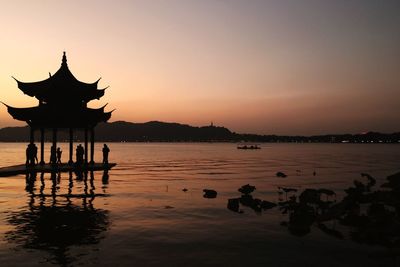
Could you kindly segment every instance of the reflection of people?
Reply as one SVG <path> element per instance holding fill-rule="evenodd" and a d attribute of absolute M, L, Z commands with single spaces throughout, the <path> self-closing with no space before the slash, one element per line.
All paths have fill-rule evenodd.
<path fill-rule="evenodd" d="M 105 169 L 103 174 L 102 181 L 103 185 L 105 185 L 109 183 L 109 176 L 108 171 L 109 170 Z"/>
<path fill-rule="evenodd" d="M 57 159 L 57 163 L 61 164 L 61 161 L 62 151 L 58 146 L 56 153 Z"/>
<path fill-rule="evenodd" d="M 106 144 L 105 143 L 102 150 L 103 154 L 103 164 L 108 164 L 108 157 L 110 150 Z"/>

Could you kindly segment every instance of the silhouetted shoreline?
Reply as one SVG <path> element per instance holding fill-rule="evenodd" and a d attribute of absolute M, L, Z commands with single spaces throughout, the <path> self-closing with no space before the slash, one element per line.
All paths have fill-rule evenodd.
<path fill-rule="evenodd" d="M 107 123 L 100 123 L 96 128 L 96 139 L 100 142 L 239 142 L 243 141 L 245 142 L 276 143 L 280 142 L 287 143 L 374 143 L 396 143 L 400 144 L 400 132 L 387 134 L 387 133 L 370 132 L 363 134 L 333 134 L 306 136 L 258 135 L 259 134 L 241 134 L 233 132 L 224 127 L 211 125 L 199 127 L 176 123 L 170 123 L 154 121 L 143 123 L 134 123 L 122 121 Z M 29 141 L 29 126 L 22 127 L 7 127 L 0 129 L 0 142 L 25 142 Z M 67 141 L 69 137 L 67 131 L 60 131 L 59 136 L 59 141 Z M 84 140 L 83 132 L 77 132 L 74 136 L 75 141 Z M 49 135 L 44 137 L 46 141 L 51 141 L 51 136 Z M 35 140 L 39 137 L 35 135 Z"/>

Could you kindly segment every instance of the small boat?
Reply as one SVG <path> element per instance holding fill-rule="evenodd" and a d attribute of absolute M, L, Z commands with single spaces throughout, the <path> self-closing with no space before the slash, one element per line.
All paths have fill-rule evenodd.
<path fill-rule="evenodd" d="M 247 149 L 245 150 L 250 149 L 261 149 L 261 147 L 260 147 L 256 144 L 251 144 L 253 145 L 246 144 L 248 145 L 239 145 L 238 144 L 237 149 Z"/>

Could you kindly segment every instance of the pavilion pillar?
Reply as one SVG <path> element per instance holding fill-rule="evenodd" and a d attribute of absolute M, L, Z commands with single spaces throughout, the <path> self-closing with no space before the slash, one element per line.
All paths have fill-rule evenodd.
<path fill-rule="evenodd" d="M 69 130 L 69 159 L 68 164 L 71 165 L 73 164 L 73 130 L 71 127 Z"/>
<path fill-rule="evenodd" d="M 91 137 L 90 142 L 91 140 L 90 149 L 90 164 L 94 164 L 94 139 L 95 135 L 94 132 L 94 128 L 93 126 L 90 130 Z"/>
<path fill-rule="evenodd" d="M 51 160 L 53 164 L 56 164 L 56 158 L 57 142 L 57 128 L 53 128 L 53 136 L 51 152 Z"/>
<path fill-rule="evenodd" d="M 34 144 L 34 129 L 31 125 L 30 130 L 30 144 Z"/>
<path fill-rule="evenodd" d="M 84 150 L 85 154 L 85 164 L 89 163 L 88 162 L 88 130 L 89 129 L 85 128 L 84 132 L 85 146 L 84 148 L 85 152 Z"/>
<path fill-rule="evenodd" d="M 41 143 L 40 150 L 41 148 L 40 154 L 41 152 L 40 157 L 40 165 L 44 165 L 45 164 L 44 159 L 44 128 L 41 128 L 40 131 L 41 138 L 40 141 L 41 139 Z"/>

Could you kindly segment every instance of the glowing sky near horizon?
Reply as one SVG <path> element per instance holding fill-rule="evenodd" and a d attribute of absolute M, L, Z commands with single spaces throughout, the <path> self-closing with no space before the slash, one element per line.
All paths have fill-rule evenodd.
<path fill-rule="evenodd" d="M 199 126 L 211 123 L 225 126 L 234 131 L 267 134 L 288 134 L 357 133 L 369 130 L 387 132 L 399 131 L 400 111 L 400 1 L 323 1 L 290 0 L 264 1 L 192 1 L 188 0 L 142 1 L 7 1 L 0 4 L 0 100 L 10 105 L 23 107 L 37 104 L 37 100 L 21 93 L 11 75 L 23 81 L 38 81 L 48 77 L 48 72 L 54 73 L 60 67 L 62 51 L 66 50 L 70 69 L 80 81 L 92 82 L 101 77 L 100 87 L 111 86 L 100 101 L 93 101 L 90 106 L 97 107 L 108 102 L 108 109 L 116 108 L 111 121 L 122 120 L 141 122 L 155 120 L 185 123 Z M 13 120 L 2 105 L 0 109 L 0 127 L 24 124 Z"/>

